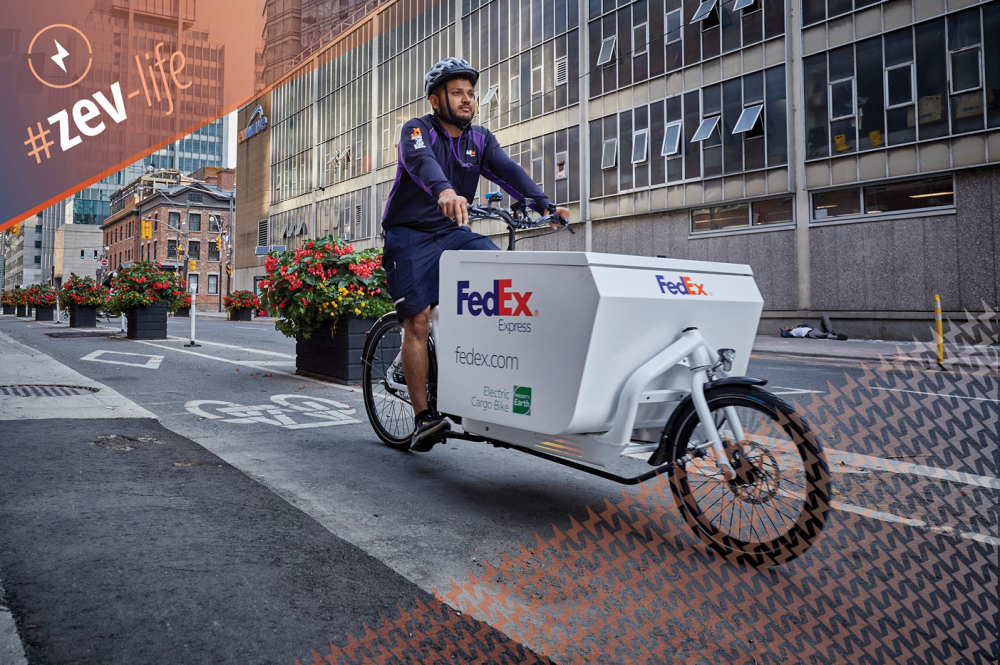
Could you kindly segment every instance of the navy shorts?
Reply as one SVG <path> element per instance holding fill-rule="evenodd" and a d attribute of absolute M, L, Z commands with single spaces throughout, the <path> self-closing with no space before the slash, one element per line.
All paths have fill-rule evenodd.
<path fill-rule="evenodd" d="M 442 253 L 447 250 L 473 250 L 496 251 L 500 250 L 490 238 L 472 232 L 469 228 L 456 225 L 437 231 L 424 231 L 404 226 L 397 226 L 386 229 L 383 263 L 387 272 L 387 285 L 394 302 L 398 320 L 402 321 L 419 313 L 430 306 L 436 305 L 439 299 L 439 262 Z"/>

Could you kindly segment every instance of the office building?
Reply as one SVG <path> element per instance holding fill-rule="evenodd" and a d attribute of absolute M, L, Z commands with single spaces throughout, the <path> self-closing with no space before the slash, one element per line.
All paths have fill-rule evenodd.
<path fill-rule="evenodd" d="M 631 0 L 516 0 L 384 3 L 285 73 L 278 86 L 240 111 L 241 128 L 259 104 L 268 118 L 267 128 L 239 144 L 238 236 L 262 246 L 294 246 L 309 236 L 336 233 L 361 246 L 379 243 L 381 214 L 394 177 L 401 124 L 429 110 L 422 88 L 423 73 L 447 54 L 465 57 L 480 70 L 478 122 L 490 128 L 508 152 L 556 202 L 569 207 L 582 232 L 523 242 L 523 249 L 572 249 L 749 263 L 764 297 L 763 333 L 828 313 L 848 335 L 928 339 L 936 293 L 952 314 L 998 307 L 1000 283 L 1000 124 L 1000 49 L 987 47 L 987 36 L 1000 26 L 1000 3 L 965 0 L 802 0 Z M 247 289 L 263 272 L 263 260 L 247 248 L 237 252 L 237 283 Z M 499 233 L 496 223 L 477 225 L 480 232 Z M 484 180 L 478 195 L 498 189 Z"/>

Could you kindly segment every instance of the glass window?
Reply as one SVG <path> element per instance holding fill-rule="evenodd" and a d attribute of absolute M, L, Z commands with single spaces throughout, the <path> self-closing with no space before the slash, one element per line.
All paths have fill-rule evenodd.
<path fill-rule="evenodd" d="M 766 140 L 767 166 L 786 165 L 788 160 L 787 140 L 785 80 L 785 66 L 768 69 L 765 73 L 766 85 L 766 109 L 764 115 L 764 121 Z"/>
<path fill-rule="evenodd" d="M 209 232 L 219 232 L 220 229 L 219 224 L 219 217 L 216 215 L 209 215 Z"/>
<path fill-rule="evenodd" d="M 760 0 L 736 0 L 732 8 L 733 12 L 743 9 L 748 9 L 748 11 L 758 11 L 761 7 Z"/>
<path fill-rule="evenodd" d="M 510 78 L 510 86 L 509 101 L 513 103 L 514 102 L 520 102 L 520 77 L 516 75 L 511 77 Z"/>
<path fill-rule="evenodd" d="M 555 177 L 556 180 L 563 180 L 568 178 L 568 153 L 565 151 L 556 152 L 556 157 L 555 166 L 556 164 Z"/>
<path fill-rule="evenodd" d="M 540 95 L 544 92 L 543 81 L 543 69 L 540 64 L 532 69 L 531 78 L 532 92 L 532 96 Z"/>
<path fill-rule="evenodd" d="M 854 79 L 836 82 L 830 84 L 830 120 L 833 121 L 845 118 L 853 117 L 855 113 L 854 106 L 855 97 L 854 92 Z"/>
<path fill-rule="evenodd" d="M 643 163 L 647 161 L 648 129 L 643 129 L 635 132 L 633 136 L 632 161 L 633 164 Z"/>
<path fill-rule="evenodd" d="M 199 275 L 196 273 L 188 273 L 187 277 L 187 281 L 188 291 L 192 292 L 197 293 L 198 289 Z"/>
<path fill-rule="evenodd" d="M 606 65 L 611 62 L 615 52 L 616 41 L 617 37 L 613 35 L 604 39 L 602 42 L 596 65 L 600 66 Z"/>
<path fill-rule="evenodd" d="M 188 259 L 200 260 L 200 241 L 189 241 L 188 250 Z"/>
<path fill-rule="evenodd" d="M 635 58 L 647 53 L 647 23 L 642 23 L 632 27 L 632 57 Z"/>
<path fill-rule="evenodd" d="M 207 257 L 209 261 L 219 261 L 219 257 L 220 253 L 218 247 L 218 243 L 213 239 L 208 242 L 208 257 Z"/>
<path fill-rule="evenodd" d="M 218 275 L 208 275 L 208 294 L 218 294 Z"/>
<path fill-rule="evenodd" d="M 189 217 L 189 231 L 201 231 L 201 214 L 197 213 L 190 213 L 188 217 Z"/>
<path fill-rule="evenodd" d="M 821 54 L 803 59 L 804 81 L 804 95 L 806 110 L 806 139 L 807 145 L 806 158 L 826 157 L 829 153 L 828 132 L 828 117 L 826 56 Z"/>
<path fill-rule="evenodd" d="M 680 122 L 666 126 L 663 144 L 661 152 L 661 156 L 668 156 L 680 154 L 680 140 L 682 132 L 682 126 Z"/>
<path fill-rule="evenodd" d="M 717 115 L 703 119 L 692 139 L 692 142 L 698 142 L 707 140 L 711 137 L 719 122 L 720 116 Z"/>
<path fill-rule="evenodd" d="M 744 108 L 733 130 L 733 134 L 745 133 L 750 132 L 756 128 L 757 132 L 760 133 L 760 117 L 763 109 L 763 105 L 756 105 Z"/>
<path fill-rule="evenodd" d="M 980 89 L 981 85 L 980 74 L 980 47 L 974 47 L 950 53 L 951 75 L 949 79 L 951 83 L 951 94 Z"/>
<path fill-rule="evenodd" d="M 616 164 L 617 146 L 617 139 L 614 138 L 603 140 L 601 167 L 606 170 L 614 168 Z"/>
<path fill-rule="evenodd" d="M 813 211 L 813 220 L 822 220 L 839 217 L 859 215 L 861 210 L 860 205 L 860 191 L 856 188 L 817 193 L 812 195 Z"/>
<path fill-rule="evenodd" d="M 864 187 L 865 213 L 870 214 L 913 210 L 927 208 L 955 206 L 952 176 L 913 181 L 907 181 Z"/>
<path fill-rule="evenodd" d="M 666 15 L 665 37 L 665 43 L 670 44 L 682 40 L 681 10 L 677 10 L 671 12 Z"/>
<path fill-rule="evenodd" d="M 909 63 L 886 70 L 886 104 L 889 109 L 904 105 L 912 104 L 913 100 L 913 71 L 912 64 Z"/>
<path fill-rule="evenodd" d="M 1000 127 L 1000 48 L 991 48 L 984 51 L 985 92 L 987 116 L 987 126 L 992 127 Z M 982 7 L 983 13 L 983 32 L 988 35 L 995 36 L 1000 34 L 1000 3 L 990 3 Z"/>
<path fill-rule="evenodd" d="M 692 232 L 708 231 L 729 229 L 739 227 L 745 227 L 749 225 L 750 204 L 737 204 L 736 205 L 720 206 L 692 210 Z"/>
<path fill-rule="evenodd" d="M 180 212 L 168 212 L 168 226 L 173 229 L 179 229 Z"/>
<path fill-rule="evenodd" d="M 917 85 L 917 114 L 919 139 L 923 140 L 947 135 L 949 131 L 949 119 L 947 61 L 945 49 L 945 19 L 935 20 L 915 26 L 916 79 Z"/>
<path fill-rule="evenodd" d="M 167 258 L 175 260 L 178 258 L 177 251 L 177 240 L 169 239 L 167 247 Z"/>
<path fill-rule="evenodd" d="M 771 224 L 790 223 L 794 220 L 793 213 L 793 197 L 754 202 L 752 206 L 751 226 Z"/>
<path fill-rule="evenodd" d="M 713 13 L 712 11 L 715 7 L 717 0 L 706 0 L 699 5 L 698 9 L 691 18 L 691 23 L 696 23 L 703 20 Z M 715 16 L 715 25 L 719 25 L 718 18 L 718 13 Z"/>
<path fill-rule="evenodd" d="M 883 91 L 882 46 L 882 38 L 877 37 L 855 44 L 857 73 L 856 84 L 856 100 L 859 150 L 884 146 L 884 105 L 885 95 Z"/>

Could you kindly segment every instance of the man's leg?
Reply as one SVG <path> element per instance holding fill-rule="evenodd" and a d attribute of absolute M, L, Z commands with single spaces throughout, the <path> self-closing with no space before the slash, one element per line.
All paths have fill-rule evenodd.
<path fill-rule="evenodd" d="M 411 441 L 410 450 L 417 452 L 427 452 L 441 440 L 439 435 L 450 428 L 448 421 L 439 415 L 432 413 L 429 409 L 427 392 L 428 356 L 428 340 L 430 320 L 430 306 L 403 321 L 404 333 L 402 352 L 402 362 L 408 390 L 415 417 L 414 433 Z"/>
<path fill-rule="evenodd" d="M 428 406 L 426 387 L 428 368 L 427 344 L 429 331 L 430 307 L 404 320 L 404 336 L 402 350 L 402 363 L 411 402 L 415 415 L 427 410 Z"/>

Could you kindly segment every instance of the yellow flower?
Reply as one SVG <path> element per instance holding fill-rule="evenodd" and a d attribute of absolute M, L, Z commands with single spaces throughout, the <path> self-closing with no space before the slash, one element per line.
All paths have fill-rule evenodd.
<path fill-rule="evenodd" d="M 338 301 L 342 302 L 343 301 L 343 297 L 338 297 Z"/>
<path fill-rule="evenodd" d="M 354 310 L 356 314 L 360 314 L 360 309 L 356 308 L 354 309 L 356 310 Z"/>
<path fill-rule="evenodd" d="M 365 307 L 367 303 L 363 302 L 361 303 L 361 307 Z"/>
<path fill-rule="evenodd" d="M 330 315 L 332 317 L 336 316 L 335 315 L 335 313 L 331 312 Z"/>
<path fill-rule="evenodd" d="M 338 307 L 337 303 L 333 303 L 333 307 L 336 308 Z"/>

